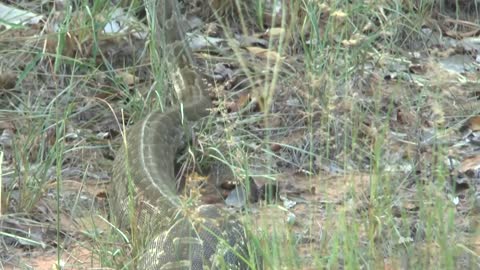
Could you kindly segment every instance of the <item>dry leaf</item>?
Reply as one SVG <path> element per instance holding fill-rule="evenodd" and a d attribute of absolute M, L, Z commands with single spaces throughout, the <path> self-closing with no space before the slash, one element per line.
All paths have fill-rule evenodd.
<path fill-rule="evenodd" d="M 462 126 L 461 130 L 465 130 L 468 129 L 473 132 L 480 131 L 480 116 L 476 115 L 478 116 L 474 116 L 468 119 L 464 125 Z"/>
<path fill-rule="evenodd" d="M 139 78 L 134 75 L 127 72 L 123 72 L 122 70 L 122 72 L 118 72 L 117 74 L 128 86 L 132 86 L 138 83 L 139 82 Z"/>
<path fill-rule="evenodd" d="M 2 22 L 7 22 L 2 24 L 6 29 L 10 29 L 14 25 L 20 24 L 23 25 L 34 24 L 38 24 L 44 17 L 43 15 L 39 15 L 25 10 L 19 9 L 9 5 L 5 5 L 0 3 L 0 18 L 2 18 Z"/>
<path fill-rule="evenodd" d="M 476 155 L 478 156 L 471 156 L 466 158 L 462 161 L 460 166 L 458 170 L 461 173 L 466 175 L 470 177 L 474 177 L 478 174 L 478 170 L 480 167 L 480 156 Z"/>
<path fill-rule="evenodd" d="M 409 66 L 409 70 L 411 73 L 418 74 L 425 74 L 426 72 L 426 67 L 424 65 L 420 64 L 412 64 Z"/>
<path fill-rule="evenodd" d="M 272 51 L 268 49 L 257 47 L 246 47 L 247 51 L 260 58 L 265 59 L 271 59 L 273 60 L 282 59 L 278 53 L 274 51 Z"/>
<path fill-rule="evenodd" d="M 3 89 L 10 89 L 14 88 L 16 83 L 17 77 L 14 73 L 10 72 L 7 71 L 0 74 L 0 90 Z"/>
<path fill-rule="evenodd" d="M 375 25 L 369 20 L 366 25 L 362 28 L 362 32 L 365 33 L 369 33 L 373 31 L 375 27 Z"/>
<path fill-rule="evenodd" d="M 268 41 L 262 38 L 259 38 L 255 36 L 241 36 L 237 38 L 239 43 L 241 47 L 260 47 L 264 48 L 268 47 Z"/>
<path fill-rule="evenodd" d="M 229 104 L 228 108 L 230 112 L 237 112 L 246 107 L 250 101 L 250 95 L 251 94 L 243 92 L 245 93 L 240 94 L 237 100 L 236 101 Z"/>
<path fill-rule="evenodd" d="M 341 42 L 343 46 L 347 47 L 351 47 L 356 46 L 360 44 L 365 40 L 365 36 L 364 36 L 360 34 L 354 34 L 351 39 L 347 40 L 344 40 Z"/>
<path fill-rule="evenodd" d="M 275 27 L 267 30 L 262 36 L 262 38 L 268 39 L 271 38 L 277 38 L 285 34 L 285 29 L 280 27 Z"/>

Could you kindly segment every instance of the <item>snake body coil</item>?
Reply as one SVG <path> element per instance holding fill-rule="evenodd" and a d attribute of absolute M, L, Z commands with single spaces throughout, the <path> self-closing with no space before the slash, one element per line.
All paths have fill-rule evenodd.
<path fill-rule="evenodd" d="M 159 5 L 155 8 L 158 22 L 157 40 L 165 51 L 162 56 L 169 64 L 169 72 L 175 73 L 172 79 L 176 89 L 184 104 L 182 108 L 174 108 L 165 112 L 156 111 L 151 113 L 143 120 L 129 128 L 124 143 L 116 155 L 113 168 L 113 184 L 110 193 L 110 204 L 117 223 L 121 228 L 130 228 L 133 240 L 145 247 L 138 256 L 137 268 L 150 270 L 157 269 L 248 269 L 246 262 L 241 256 L 246 257 L 245 231 L 238 221 L 224 213 L 221 209 L 211 205 L 205 205 L 197 208 L 189 213 L 182 212 L 182 203 L 178 195 L 174 172 L 174 158 L 182 138 L 184 120 L 194 121 L 207 115 L 207 110 L 210 106 L 210 100 L 205 92 L 206 88 L 200 75 L 193 69 L 191 52 L 184 40 L 184 32 L 180 24 L 176 0 L 161 0 Z"/>

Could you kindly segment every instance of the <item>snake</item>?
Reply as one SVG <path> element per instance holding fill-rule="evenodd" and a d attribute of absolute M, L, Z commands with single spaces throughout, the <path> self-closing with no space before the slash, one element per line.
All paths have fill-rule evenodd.
<path fill-rule="evenodd" d="M 154 15 L 152 20 L 155 24 L 156 48 L 162 48 L 162 61 L 166 61 L 173 86 L 182 103 L 167 110 L 155 110 L 128 128 L 113 163 L 112 184 L 108 193 L 111 212 L 115 224 L 130 231 L 132 242 L 138 243 L 134 263 L 137 269 L 192 269 L 196 270 L 207 269 L 250 269 L 246 230 L 234 214 L 230 214 L 220 206 L 206 204 L 197 206 L 181 199 L 174 169 L 175 157 L 186 131 L 189 122 L 194 122 L 208 115 L 211 102 L 207 92 L 207 85 L 200 72 L 195 69 L 192 50 L 186 45 L 185 32 L 176 0 L 163 0 L 157 1 L 145 0 L 145 6 L 153 4 Z"/>

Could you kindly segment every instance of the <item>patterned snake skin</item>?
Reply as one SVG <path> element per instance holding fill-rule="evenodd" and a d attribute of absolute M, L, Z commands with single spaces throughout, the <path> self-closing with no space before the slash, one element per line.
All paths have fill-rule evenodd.
<path fill-rule="evenodd" d="M 138 269 L 249 269 L 245 230 L 236 218 L 228 215 L 221 208 L 211 205 L 192 207 L 183 202 L 177 194 L 177 185 L 174 173 L 174 162 L 177 148 L 181 143 L 185 120 L 194 121 L 207 115 L 207 110 L 210 106 L 210 100 L 205 92 L 207 88 L 201 77 L 193 68 L 193 61 L 190 49 L 185 45 L 184 36 L 176 0 L 160 0 L 154 7 L 157 21 L 157 46 L 163 47 L 162 60 L 168 62 L 174 86 L 184 105 L 164 112 L 156 111 L 151 113 L 142 121 L 130 127 L 122 146 L 116 155 L 113 168 L 113 183 L 110 192 L 110 204 L 116 224 L 121 228 L 130 229 L 132 241 L 145 248 L 137 251 L 136 265 Z M 152 3 L 147 0 L 144 5 L 152 10 Z"/>

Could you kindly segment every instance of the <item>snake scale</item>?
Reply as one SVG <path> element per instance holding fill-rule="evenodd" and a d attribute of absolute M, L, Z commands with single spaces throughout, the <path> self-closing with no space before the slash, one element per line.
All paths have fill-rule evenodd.
<path fill-rule="evenodd" d="M 154 5 L 157 23 L 156 39 L 163 49 L 162 59 L 168 63 L 169 71 L 173 76 L 172 81 L 184 105 L 165 111 L 154 111 L 128 129 L 124 142 L 117 153 L 114 161 L 112 189 L 109 193 L 111 209 L 117 225 L 121 228 L 131 229 L 132 241 L 138 241 L 143 249 L 137 252 L 136 269 L 249 269 L 245 230 L 236 218 L 228 214 L 222 209 L 213 205 L 203 205 L 192 209 L 184 206 L 178 194 L 174 171 L 175 155 L 185 130 L 184 121 L 195 121 L 208 114 L 207 110 L 211 105 L 202 76 L 193 67 L 193 59 L 191 49 L 185 45 L 184 32 L 180 19 L 177 0 L 161 0 Z M 147 0 L 145 6 L 152 3 Z"/>

